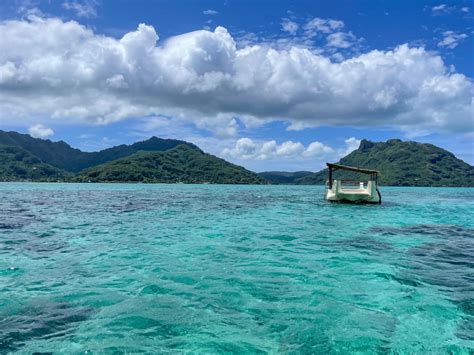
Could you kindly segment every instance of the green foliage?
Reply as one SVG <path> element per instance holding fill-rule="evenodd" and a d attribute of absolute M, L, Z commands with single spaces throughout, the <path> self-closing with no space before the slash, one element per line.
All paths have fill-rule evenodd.
<path fill-rule="evenodd" d="M 378 170 L 381 174 L 379 180 L 380 185 L 406 186 L 474 186 L 474 167 L 457 158 L 451 153 L 433 145 L 414 142 L 403 142 L 397 139 L 393 139 L 386 142 L 375 143 L 363 139 L 359 148 L 340 160 L 339 164 Z M 295 183 L 302 184 L 324 184 L 328 177 L 327 168 L 317 173 L 298 179 Z M 337 171 L 333 178 L 346 179 L 358 179 L 362 177 L 346 171 Z"/>
<path fill-rule="evenodd" d="M 16 132 L 6 132 L 0 130 L 0 146 L 15 146 L 31 153 L 43 162 L 64 170 L 72 172 L 77 172 L 89 167 L 97 165 L 134 154 L 139 151 L 164 151 L 183 144 L 199 150 L 199 148 L 190 143 L 178 140 L 168 139 L 162 139 L 153 137 L 145 141 L 135 143 L 131 145 L 120 145 L 97 152 L 83 152 L 78 149 L 73 148 L 63 141 L 53 142 L 49 140 L 37 139 L 25 134 L 21 134 Z"/>
<path fill-rule="evenodd" d="M 0 181 L 50 181 L 137 182 L 261 184 L 265 183 L 288 184 L 324 184 L 327 179 L 327 168 L 317 173 L 304 172 L 266 172 L 257 174 L 219 158 L 205 153 L 193 144 L 178 140 L 153 138 L 130 145 L 121 145 L 97 152 L 87 153 L 71 147 L 63 141 L 57 142 L 35 138 L 15 132 L 5 132 L 0 130 Z M 456 158 L 452 153 L 432 145 L 413 142 L 403 142 L 396 139 L 378 143 L 363 140 L 359 148 L 340 160 L 340 164 L 379 170 L 381 174 L 379 182 L 383 185 L 404 186 L 474 186 L 474 167 Z M 350 172 L 337 171 L 333 178 L 364 180 L 367 176 L 358 176 Z"/>
<path fill-rule="evenodd" d="M 269 171 L 265 172 L 258 173 L 259 176 L 265 179 L 273 184 L 295 184 L 297 180 L 314 173 L 307 171 L 288 172 L 276 171 Z"/>
<path fill-rule="evenodd" d="M 147 140 L 130 145 L 121 145 L 97 152 L 89 153 L 74 149 L 64 142 L 51 142 L 50 140 L 36 139 L 24 134 L 0 131 L 0 181 L 47 181 L 112 182 L 217 183 L 244 184 L 261 184 L 267 182 L 256 174 L 224 160 L 205 153 L 196 146 L 190 143 L 178 140 L 153 137 Z"/>
<path fill-rule="evenodd" d="M 20 148 L 8 146 L 0 146 L 0 181 L 63 181 L 69 178 L 69 174 L 62 170 L 48 164 L 44 163 L 32 154 Z"/>
<path fill-rule="evenodd" d="M 131 156 L 123 158 L 84 170 L 73 180 L 81 182 L 136 182 L 159 183 L 198 183 L 239 184 L 261 184 L 266 182 L 254 173 L 216 157 L 186 145 L 180 145 L 164 152 L 139 152 Z"/>

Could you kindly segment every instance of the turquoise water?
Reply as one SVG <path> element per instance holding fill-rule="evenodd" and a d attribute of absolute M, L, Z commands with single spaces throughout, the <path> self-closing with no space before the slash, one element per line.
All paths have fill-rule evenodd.
<path fill-rule="evenodd" d="M 474 349 L 474 189 L 432 188 L 382 188 L 384 204 L 357 206 L 324 202 L 322 186 L 260 186 L 2 183 L 0 189 L 0 353 L 13 352 L 111 353 L 115 352 L 278 353 L 411 353 L 415 352 L 468 353 Z"/>

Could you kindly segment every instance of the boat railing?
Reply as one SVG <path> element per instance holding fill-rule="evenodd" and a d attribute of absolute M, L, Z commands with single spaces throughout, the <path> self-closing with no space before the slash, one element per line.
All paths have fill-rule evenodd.
<path fill-rule="evenodd" d="M 348 184 L 359 185 L 361 183 L 367 184 L 367 181 L 353 180 L 341 180 L 341 183 Z"/>
<path fill-rule="evenodd" d="M 341 188 L 350 189 L 367 189 L 368 185 L 368 182 L 364 181 L 352 180 L 341 180 Z"/>
<path fill-rule="evenodd" d="M 350 180 L 340 180 L 340 184 L 341 188 L 348 189 L 367 189 L 368 187 L 368 181 Z M 332 187 L 333 186 L 329 186 L 329 180 L 327 180 L 325 186 L 327 189 L 331 189 Z"/>
<path fill-rule="evenodd" d="M 380 173 L 376 170 L 367 169 L 337 164 L 327 163 L 329 179 L 327 180 L 326 187 L 326 199 L 330 201 L 346 201 L 357 202 L 364 201 L 374 203 L 381 203 L 381 195 L 377 185 L 378 177 Z M 363 181 L 357 180 L 346 180 L 334 178 L 333 173 L 338 170 L 344 170 L 368 175 L 368 181 L 363 178 Z"/>

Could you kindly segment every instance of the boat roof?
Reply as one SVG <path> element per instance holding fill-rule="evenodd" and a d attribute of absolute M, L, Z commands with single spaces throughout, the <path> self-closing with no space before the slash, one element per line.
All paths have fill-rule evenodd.
<path fill-rule="evenodd" d="M 338 164 L 328 163 L 327 164 L 328 168 L 332 170 L 338 170 L 338 169 L 351 171 L 369 174 L 380 174 L 380 172 L 376 170 L 365 169 L 356 167 L 347 166 Z"/>

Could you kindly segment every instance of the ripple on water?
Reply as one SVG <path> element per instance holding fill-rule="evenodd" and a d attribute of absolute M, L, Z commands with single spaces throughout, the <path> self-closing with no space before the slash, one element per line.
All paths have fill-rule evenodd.
<path fill-rule="evenodd" d="M 436 287 L 458 306 L 458 308 L 464 315 L 459 322 L 456 334 L 460 338 L 468 340 L 474 340 L 474 316 L 473 312 L 474 306 L 474 229 L 456 225 L 429 225 L 422 224 L 404 227 L 375 227 L 370 230 L 381 235 L 397 237 L 401 236 L 420 235 L 429 237 L 428 241 L 407 250 L 410 257 L 400 272 L 398 276 L 381 274 L 384 277 L 419 288 L 422 284 L 419 280 L 426 284 L 430 284 Z"/>
<path fill-rule="evenodd" d="M 15 351 L 21 349 L 25 344 L 25 342 L 67 337 L 72 329 L 78 326 L 78 324 L 86 320 L 91 316 L 93 312 L 91 308 L 77 307 L 68 303 L 58 302 L 50 302 L 42 300 L 37 300 L 22 307 L 16 307 L 7 313 L 5 309 L 0 310 L 0 350 L 8 352 Z"/>
<path fill-rule="evenodd" d="M 89 350 L 94 353 L 115 352 L 292 353 L 423 353 L 468 353 L 474 347 L 473 304 L 473 226 L 468 217 L 473 207 L 474 193 L 467 189 L 418 189 L 384 188 L 384 204 L 380 206 L 331 205 L 322 200 L 323 188 L 299 186 L 218 186 L 102 184 L 0 184 L 0 200 L 10 213 L 0 216 L 0 328 L 0 351 L 77 353 Z"/>

